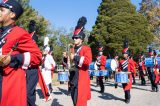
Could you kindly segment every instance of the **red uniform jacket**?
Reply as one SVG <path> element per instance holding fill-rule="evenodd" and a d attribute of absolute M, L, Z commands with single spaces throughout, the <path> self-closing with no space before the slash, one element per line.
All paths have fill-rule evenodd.
<path fill-rule="evenodd" d="M 129 82 L 127 84 L 124 89 L 126 92 L 126 90 L 130 90 L 132 87 L 132 74 L 127 75 L 129 76 Z M 133 69 L 134 71 L 134 64 L 132 60 L 130 58 L 128 61 L 128 72 L 132 72 Z M 122 63 L 126 60 L 121 59 L 123 60 L 120 60 L 119 65 L 119 71 L 123 71 L 122 67 Z"/>
<path fill-rule="evenodd" d="M 106 68 L 105 69 L 106 61 L 106 56 L 102 55 L 101 57 L 99 56 L 96 58 L 99 58 L 100 57 L 100 70 L 105 70 Z"/>
<path fill-rule="evenodd" d="M 88 101 L 91 97 L 90 82 L 89 74 L 88 69 L 89 65 L 92 61 L 92 55 L 90 47 L 86 46 L 82 46 L 82 47 L 79 53 L 80 57 L 79 66 L 78 64 L 79 68 L 79 73 L 78 88 L 78 93 L 77 102 L 76 106 L 87 106 L 87 99 Z"/>
<path fill-rule="evenodd" d="M 132 74 L 133 72 L 135 77 L 136 77 L 137 69 L 136 71 L 137 64 L 133 59 L 129 59 L 131 60 L 133 64 L 132 65 L 134 66 L 131 66 L 135 68 L 132 69 Z"/>
<path fill-rule="evenodd" d="M 158 68 L 158 62 L 157 59 L 155 64 L 157 65 L 154 66 L 154 70 L 155 78 L 154 82 L 156 85 L 159 81 L 159 77 Z"/>
<path fill-rule="evenodd" d="M 44 80 L 44 79 L 40 70 L 40 68 L 38 68 L 38 81 L 42 91 L 43 95 L 46 100 L 47 101 L 49 97 L 49 92 Z"/>
<path fill-rule="evenodd" d="M 146 69 L 144 61 L 140 62 L 138 62 L 139 71 L 144 71 Z M 140 67 L 141 67 L 141 68 L 140 69 Z"/>
<path fill-rule="evenodd" d="M 26 99 L 27 101 L 26 94 L 26 84 L 25 69 L 27 69 L 30 65 L 33 66 L 37 66 L 40 62 L 42 58 L 42 55 L 39 49 L 36 44 L 25 30 L 17 26 L 16 26 L 14 27 L 13 27 L 10 33 L 6 35 L 5 39 L 7 39 L 6 42 L 1 49 L 1 55 L 5 55 L 9 52 L 10 52 L 13 46 L 18 42 L 18 46 L 17 49 L 12 52 L 11 55 L 19 54 L 23 54 L 23 63 L 22 67 L 17 68 L 13 68 L 9 66 L 9 65 L 3 68 L 3 74 L 2 87 L 2 91 L 1 106 L 26 106 L 27 104 Z"/>

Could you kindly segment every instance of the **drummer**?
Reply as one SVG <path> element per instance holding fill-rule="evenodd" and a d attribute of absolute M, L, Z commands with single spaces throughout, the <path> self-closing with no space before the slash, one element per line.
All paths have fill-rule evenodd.
<path fill-rule="evenodd" d="M 98 66 L 98 70 L 105 71 L 106 58 L 107 57 L 103 55 L 103 49 L 102 44 L 99 43 L 99 47 L 98 50 L 99 52 L 97 57 L 96 64 Z M 104 85 L 103 80 L 103 76 L 98 76 L 97 80 L 100 86 L 100 93 L 104 93 L 105 88 Z"/>
<path fill-rule="evenodd" d="M 128 79 L 129 77 L 128 81 L 129 79 L 128 83 L 122 83 L 123 89 L 124 89 L 125 97 L 125 103 L 128 103 L 126 104 L 130 103 L 131 93 L 130 95 L 130 90 L 132 87 L 132 78 L 131 69 L 132 71 L 134 67 L 132 67 L 134 63 L 132 63 L 134 62 L 129 59 L 128 42 L 128 40 L 125 40 L 124 43 L 124 49 L 122 51 L 123 55 L 123 59 L 120 60 L 119 65 L 118 71 L 120 72 L 124 72 L 128 73 Z"/>
<path fill-rule="evenodd" d="M 144 57 L 143 52 L 142 52 L 139 58 L 138 67 L 139 72 L 141 80 L 141 85 L 145 85 L 146 84 L 145 77 L 145 71 L 146 69 L 144 61 Z"/>
<path fill-rule="evenodd" d="M 153 53 L 154 65 L 153 67 L 150 67 L 150 79 L 151 83 L 152 91 L 158 92 L 159 90 L 158 85 L 159 79 L 159 75 L 157 74 L 159 74 L 158 70 L 159 72 L 158 67 L 158 61 L 156 59 L 158 55 L 156 51 L 154 49 Z"/>
<path fill-rule="evenodd" d="M 153 67 L 147 67 L 148 75 L 149 73 L 149 78 L 151 82 L 151 85 L 152 91 L 158 92 L 159 91 L 158 86 L 158 80 L 159 82 L 158 73 L 158 63 L 156 59 L 158 54 L 157 53 L 154 49 L 154 52 L 150 46 L 149 51 L 149 55 L 151 59 L 152 57 L 154 62 L 153 63 Z"/>

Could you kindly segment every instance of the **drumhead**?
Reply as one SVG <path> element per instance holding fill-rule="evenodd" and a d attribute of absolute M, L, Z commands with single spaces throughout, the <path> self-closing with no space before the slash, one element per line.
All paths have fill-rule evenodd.
<path fill-rule="evenodd" d="M 118 65 L 115 59 L 112 59 L 111 62 L 111 68 L 114 72 L 118 66 Z"/>

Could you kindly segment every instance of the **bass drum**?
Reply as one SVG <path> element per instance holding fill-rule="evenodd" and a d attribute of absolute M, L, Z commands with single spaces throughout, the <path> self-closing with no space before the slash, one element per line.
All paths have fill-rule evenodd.
<path fill-rule="evenodd" d="M 114 59 L 107 59 L 106 64 L 106 69 L 109 71 L 115 71 L 118 66 L 117 61 Z"/>

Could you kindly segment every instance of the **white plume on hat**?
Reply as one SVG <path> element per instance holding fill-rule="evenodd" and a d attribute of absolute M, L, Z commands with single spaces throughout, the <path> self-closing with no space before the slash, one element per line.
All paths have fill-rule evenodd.
<path fill-rule="evenodd" d="M 49 41 L 49 39 L 50 38 L 46 37 L 44 39 L 44 46 L 48 45 Z"/>
<path fill-rule="evenodd" d="M 50 52 L 50 47 L 48 45 L 46 48 L 45 46 L 44 53 L 44 54 L 48 54 L 49 50 Z"/>

